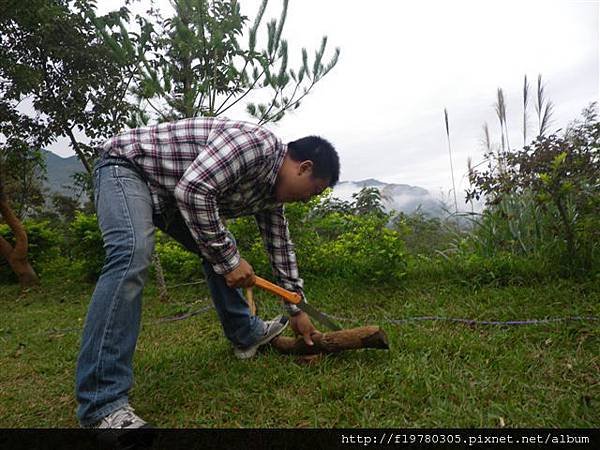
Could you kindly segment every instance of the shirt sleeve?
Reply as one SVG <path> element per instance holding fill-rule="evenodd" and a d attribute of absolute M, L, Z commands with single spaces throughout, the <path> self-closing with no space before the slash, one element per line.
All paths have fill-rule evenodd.
<path fill-rule="evenodd" d="M 224 128 L 213 131 L 208 137 L 207 145 L 187 169 L 177 184 L 174 191 L 175 199 L 183 217 L 202 254 L 212 265 L 216 273 L 221 274 L 229 273 L 239 265 L 240 256 L 234 242 L 230 237 L 220 217 L 217 200 L 219 195 L 236 184 L 243 175 L 252 170 L 262 161 L 263 153 L 261 142 L 252 133 L 236 128 Z"/>
<path fill-rule="evenodd" d="M 284 208 L 281 206 L 273 210 L 264 211 L 254 215 L 261 233 L 263 240 L 270 259 L 272 270 L 278 284 L 286 289 L 299 293 L 305 299 L 303 291 L 303 281 L 299 276 L 296 256 L 293 244 L 289 234 L 288 222 L 284 214 Z M 288 312 L 293 314 L 297 312 L 298 308 L 290 303 L 283 303 Z"/>

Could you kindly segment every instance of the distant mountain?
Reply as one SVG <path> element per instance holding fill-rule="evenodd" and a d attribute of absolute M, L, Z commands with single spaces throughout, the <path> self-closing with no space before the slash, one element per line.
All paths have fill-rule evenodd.
<path fill-rule="evenodd" d="M 365 187 L 385 187 L 386 183 L 381 182 L 375 179 L 370 178 L 360 181 L 349 181 L 341 182 L 338 184 L 349 183 L 353 183 L 360 187 L 360 188 Z"/>
<path fill-rule="evenodd" d="M 47 180 L 46 184 L 51 192 L 58 192 L 64 195 L 73 195 L 73 191 L 67 187 L 73 186 L 74 182 L 72 176 L 76 173 L 86 171 L 77 156 L 73 156 L 65 158 L 59 156 L 49 151 L 43 151 L 46 162 L 47 172 Z"/>
<path fill-rule="evenodd" d="M 343 200 L 352 200 L 352 194 L 359 192 L 363 187 L 375 187 L 380 191 L 384 207 L 388 210 L 400 211 L 408 214 L 413 213 L 419 209 L 426 214 L 432 216 L 445 216 L 443 205 L 440 199 L 435 197 L 427 190 L 421 187 L 402 184 L 385 183 L 374 179 L 367 179 L 360 181 L 344 181 L 337 184 L 333 190 L 333 196 Z"/>

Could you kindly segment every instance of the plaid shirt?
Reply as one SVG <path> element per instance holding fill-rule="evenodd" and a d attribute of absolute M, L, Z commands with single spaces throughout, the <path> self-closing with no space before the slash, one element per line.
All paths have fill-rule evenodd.
<path fill-rule="evenodd" d="M 248 215 L 254 215 L 268 252 L 275 277 L 280 285 L 290 290 L 302 293 L 303 282 L 299 277 L 296 258 L 282 204 L 275 201 L 272 194 L 278 172 L 283 162 L 287 148 L 279 139 L 266 129 L 250 123 L 218 118 L 192 118 L 127 131 L 108 140 L 103 148 L 110 155 L 123 157 L 133 162 L 142 173 L 151 192 L 154 212 L 160 214 L 166 206 L 176 204 L 201 252 L 219 274 L 228 273 L 239 264 L 240 255 L 221 219 Z"/>

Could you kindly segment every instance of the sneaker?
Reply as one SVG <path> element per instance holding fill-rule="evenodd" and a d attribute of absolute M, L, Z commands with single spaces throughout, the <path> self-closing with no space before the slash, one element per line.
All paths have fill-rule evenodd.
<path fill-rule="evenodd" d="M 104 429 L 133 429 L 149 427 L 149 424 L 134 413 L 134 409 L 128 404 L 123 407 L 113 412 L 92 426 L 91 428 Z"/>
<path fill-rule="evenodd" d="M 253 357 L 256 353 L 259 347 L 268 343 L 283 332 L 288 324 L 288 320 L 286 316 L 281 315 L 270 321 L 265 321 L 266 327 L 265 335 L 251 346 L 246 348 L 234 347 L 234 355 L 240 359 L 248 359 Z"/>

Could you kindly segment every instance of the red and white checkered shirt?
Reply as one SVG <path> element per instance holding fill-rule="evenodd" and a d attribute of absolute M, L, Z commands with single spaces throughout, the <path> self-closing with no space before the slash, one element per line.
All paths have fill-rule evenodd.
<path fill-rule="evenodd" d="M 250 123 L 219 118 L 191 118 L 127 131 L 107 141 L 103 147 L 108 154 L 125 158 L 133 162 L 142 172 L 150 189 L 155 213 L 160 213 L 167 204 L 176 204 L 201 252 L 220 275 L 229 272 L 239 264 L 240 256 L 221 219 L 250 215 L 254 215 L 264 240 L 278 284 L 288 289 L 302 293 L 303 282 L 299 277 L 296 258 L 282 204 L 275 201 L 272 194 L 278 172 L 283 162 L 287 148 L 278 138 L 265 128 Z"/>

